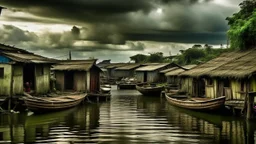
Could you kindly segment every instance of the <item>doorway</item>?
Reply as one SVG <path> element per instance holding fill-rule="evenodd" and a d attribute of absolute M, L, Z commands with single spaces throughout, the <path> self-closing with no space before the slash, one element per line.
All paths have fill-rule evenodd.
<path fill-rule="evenodd" d="M 192 95 L 196 97 L 204 97 L 205 95 L 205 81 L 202 79 L 201 78 L 197 79 L 194 78 L 193 81 L 193 89 L 192 93 L 194 93 Z"/>
<path fill-rule="evenodd" d="M 24 87 L 26 83 L 30 83 L 29 84 L 31 90 L 35 90 L 35 65 L 33 64 L 25 64 L 23 68 L 23 81 Z"/>
<path fill-rule="evenodd" d="M 64 76 L 65 90 L 73 90 L 74 88 L 74 72 L 72 71 L 69 71 L 65 72 Z"/>
<path fill-rule="evenodd" d="M 147 82 L 147 72 L 144 72 L 144 77 L 143 82 Z"/>

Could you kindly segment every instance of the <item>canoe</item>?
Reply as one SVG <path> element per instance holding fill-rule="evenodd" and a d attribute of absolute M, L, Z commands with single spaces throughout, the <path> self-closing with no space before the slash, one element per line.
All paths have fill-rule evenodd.
<path fill-rule="evenodd" d="M 164 87 L 162 86 L 152 86 L 140 85 L 136 85 L 136 89 L 142 94 L 146 96 L 160 96 L 162 91 Z"/>
<path fill-rule="evenodd" d="M 216 98 L 212 99 L 206 98 L 192 98 L 190 99 L 182 97 L 181 99 L 177 98 L 178 97 L 174 98 L 172 97 L 167 94 L 165 94 L 165 96 L 168 102 L 173 105 L 179 107 L 194 110 L 207 111 L 211 111 L 219 109 L 224 106 L 225 102 L 225 96 L 223 96 Z"/>
<path fill-rule="evenodd" d="M 54 97 L 28 97 L 24 99 L 24 101 L 28 109 L 36 113 L 38 113 L 56 111 L 73 107 L 81 103 L 84 99 L 86 95 L 87 94 L 78 94 L 74 95 L 69 95 Z"/>

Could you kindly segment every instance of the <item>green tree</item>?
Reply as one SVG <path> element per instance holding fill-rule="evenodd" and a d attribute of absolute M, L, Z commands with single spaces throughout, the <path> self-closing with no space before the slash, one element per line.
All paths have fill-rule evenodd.
<path fill-rule="evenodd" d="M 147 61 L 148 56 L 141 54 L 136 54 L 138 55 L 131 56 L 130 59 L 136 63 L 142 63 Z"/>
<path fill-rule="evenodd" d="M 147 60 L 147 62 L 158 63 L 160 63 L 164 61 L 163 53 L 161 52 L 157 52 L 153 53 L 150 53 L 150 55 Z"/>
<path fill-rule="evenodd" d="M 249 49 L 256 46 L 256 0 L 246 0 L 239 4 L 240 8 L 240 11 L 237 13 L 233 14 L 233 16 L 225 18 L 228 22 L 228 25 L 230 25 L 230 29 L 228 31 L 228 36 L 230 40 L 230 47 L 233 49 L 237 49 L 244 50 Z"/>

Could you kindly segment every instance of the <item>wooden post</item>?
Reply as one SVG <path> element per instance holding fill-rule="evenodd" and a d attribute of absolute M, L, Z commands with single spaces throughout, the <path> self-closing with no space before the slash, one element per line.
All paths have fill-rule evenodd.
<path fill-rule="evenodd" d="M 248 92 L 247 97 L 248 95 L 247 100 L 247 108 L 246 119 L 248 119 L 248 120 L 253 118 L 253 111 L 254 101 L 254 97 L 256 94 L 256 92 Z"/>
<path fill-rule="evenodd" d="M 10 95 L 8 103 L 8 111 L 10 112 L 11 111 L 11 107 L 13 94 L 13 64 L 11 67 L 11 77 L 10 90 Z"/>

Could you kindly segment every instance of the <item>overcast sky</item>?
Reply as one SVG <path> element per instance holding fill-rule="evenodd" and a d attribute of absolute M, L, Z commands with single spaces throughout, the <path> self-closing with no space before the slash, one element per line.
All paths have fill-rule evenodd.
<path fill-rule="evenodd" d="M 0 42 L 10 45 L 29 50 L 41 55 L 62 59 L 66 59 L 69 50 L 71 50 L 74 59 L 86 59 L 90 57 L 98 58 L 99 60 L 110 59 L 114 62 L 128 62 L 130 56 L 140 53 L 146 54 L 159 51 L 164 53 L 164 55 L 177 54 L 179 50 L 188 48 L 195 44 L 208 44 L 216 46 L 222 44 L 226 44 L 226 33 L 228 26 L 225 18 L 231 15 L 239 10 L 238 4 L 243 0 L 1 0 L 0 5 L 7 8 L 2 11 L 0 19 Z"/>

